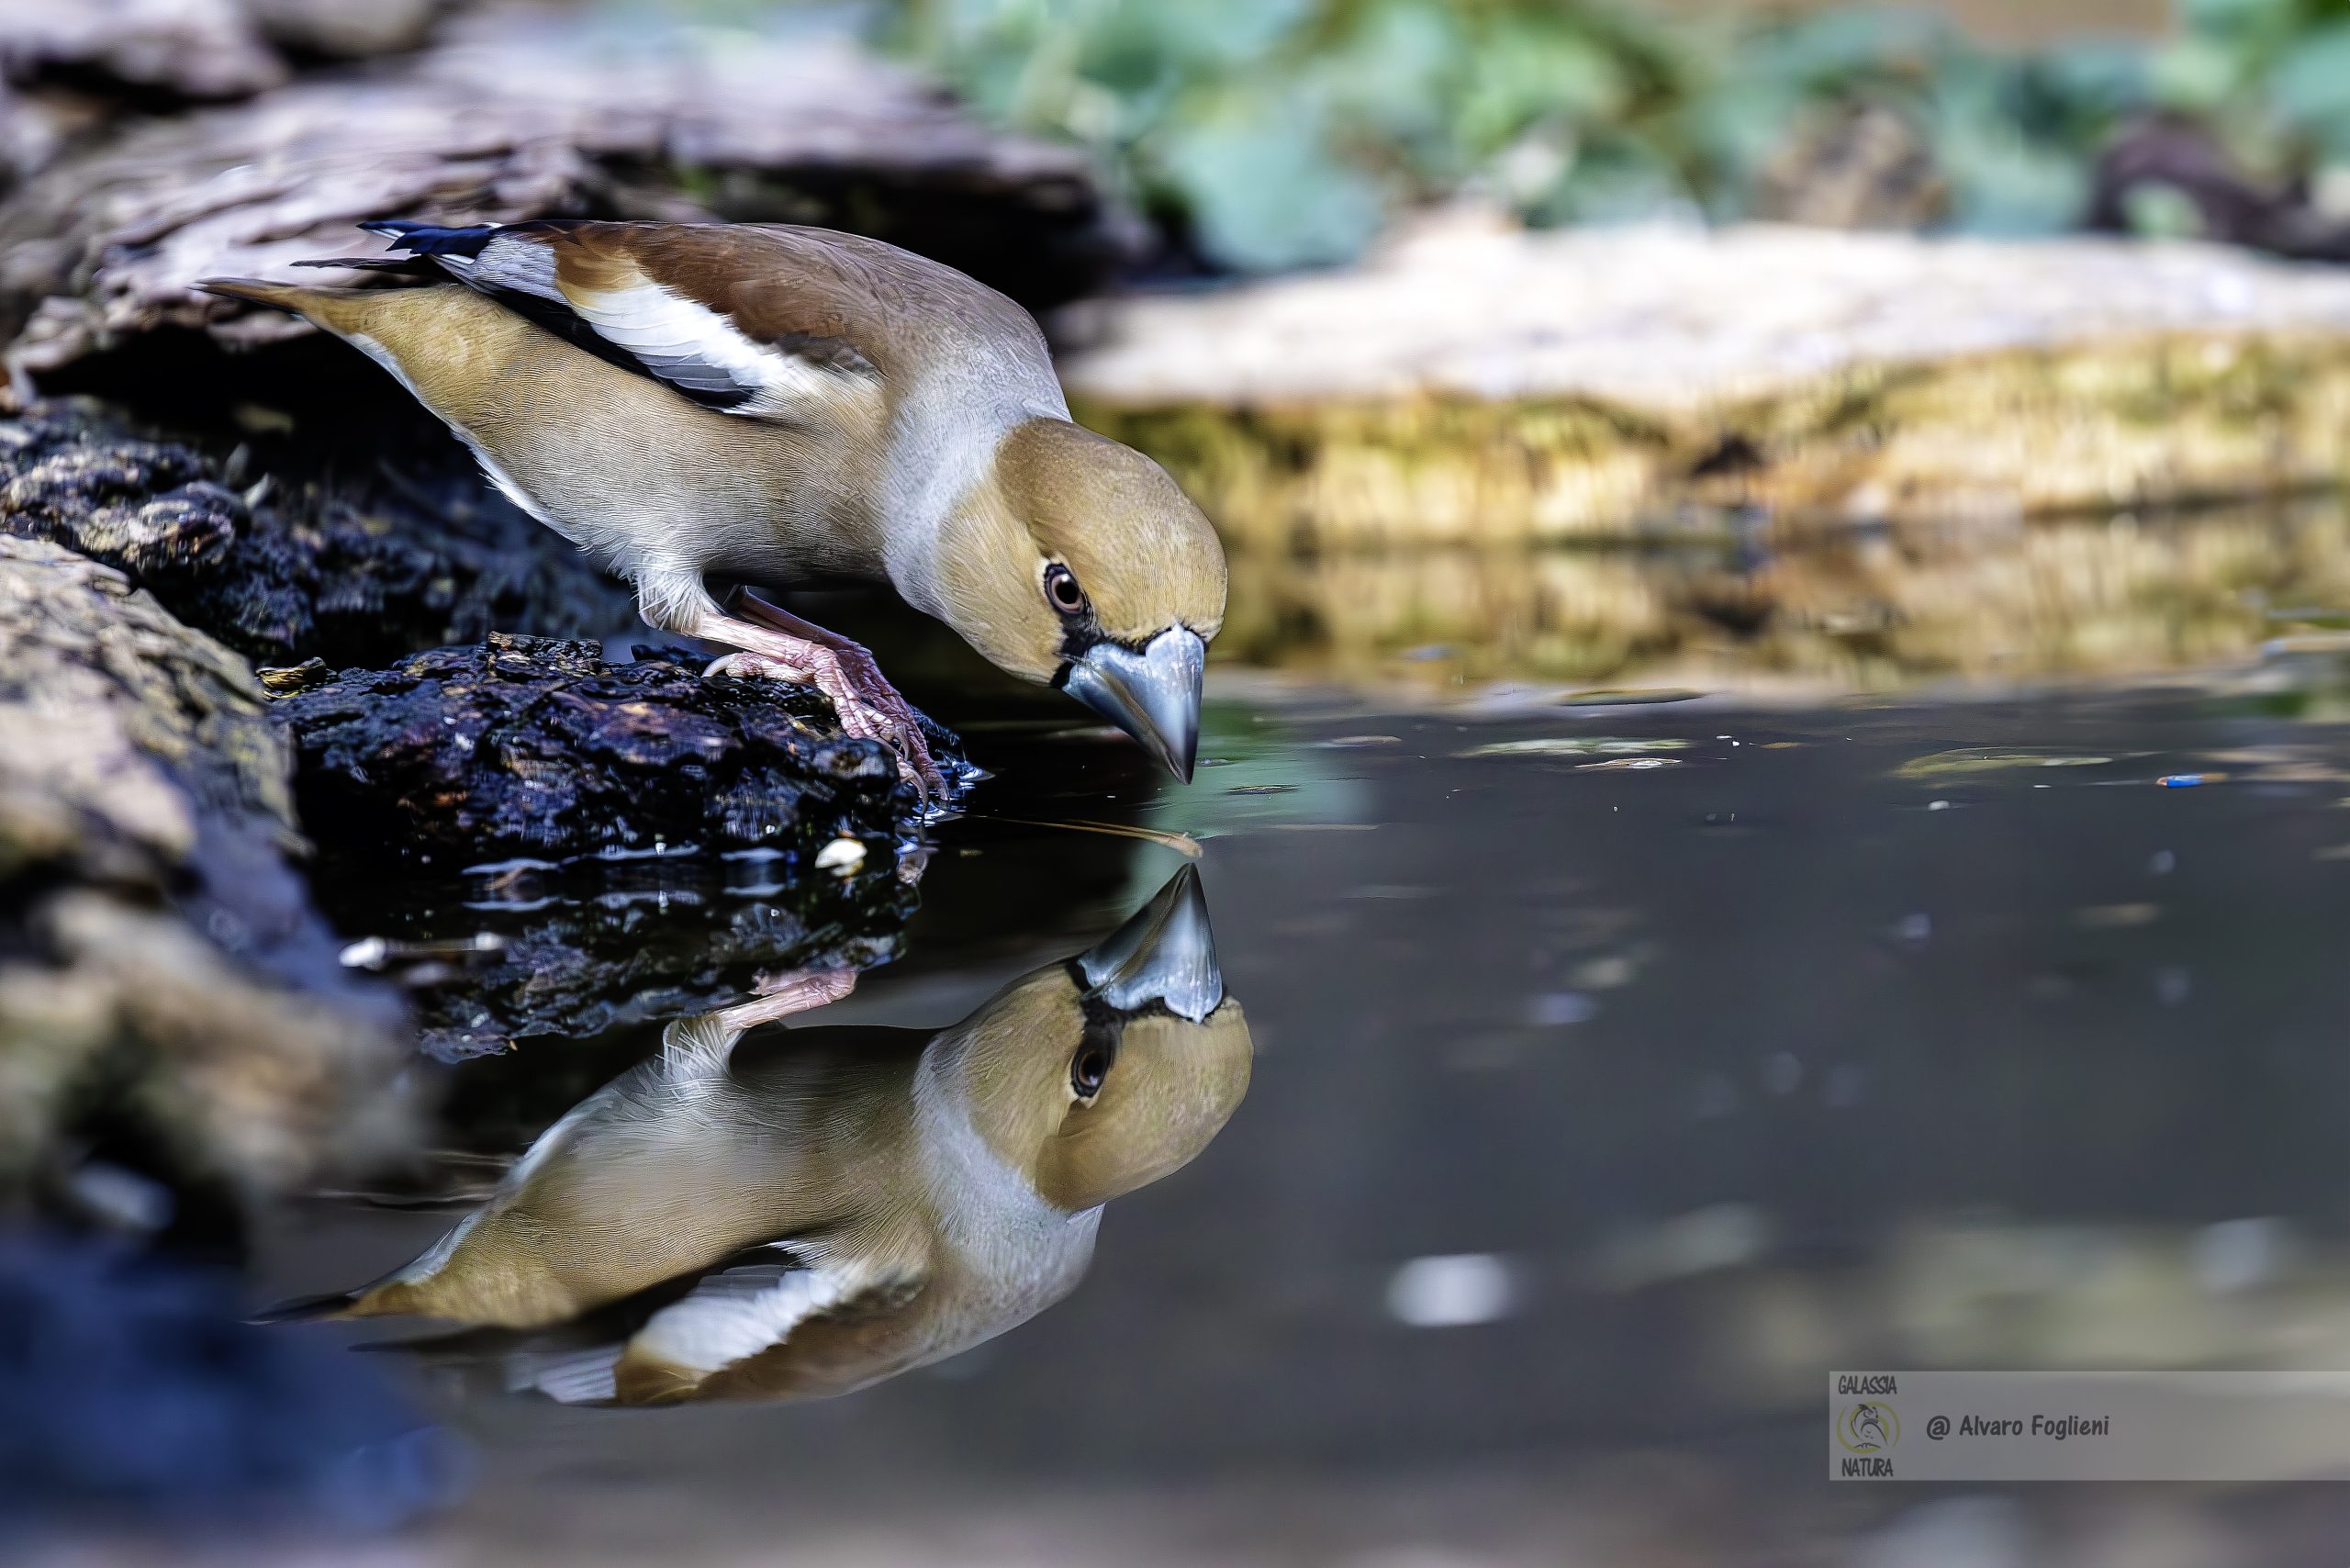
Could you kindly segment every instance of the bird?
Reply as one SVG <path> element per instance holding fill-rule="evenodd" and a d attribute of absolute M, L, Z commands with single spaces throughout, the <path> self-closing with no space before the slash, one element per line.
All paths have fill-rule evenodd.
<path fill-rule="evenodd" d="M 577 1405 L 654 1405 L 717 1398 L 796 1399 L 838 1395 L 951 1355 L 1024 1322 L 1073 1290 L 1090 1262 L 1103 1204 L 1188 1164 L 1224 1126 L 1248 1090 L 1253 1050 L 1246 1015 L 1225 990 L 1196 871 L 1187 866 L 1122 928 L 1083 954 L 1029 971 L 947 1029 L 797 1028 L 738 1050 L 745 1031 L 845 994 L 849 970 L 794 976 L 756 1000 L 669 1025 L 660 1051 L 567 1113 L 519 1159 L 486 1204 L 412 1262 L 362 1289 L 293 1304 L 264 1316 L 276 1319 L 418 1315 L 469 1326 L 421 1348 L 442 1360 L 491 1367 L 504 1386 Z"/>
<path fill-rule="evenodd" d="M 392 218 L 361 224 L 401 253 L 296 263 L 409 274 L 418 287 L 312 286 L 243 278 L 205 278 L 203 292 L 293 312 L 372 357 L 469 447 L 492 486 L 634 585 L 641 617 L 656 629 L 731 647 L 711 673 L 812 684 L 833 701 L 846 733 L 886 741 L 925 795 L 944 784 L 912 710 L 861 645 L 789 613 L 747 588 L 860 578 L 884 581 L 1013 677 L 1061 689 L 1125 732 L 1186 783 L 1194 769 L 1205 648 L 1223 624 L 1228 569 L 1213 525 L 1159 464 L 1072 422 L 1037 321 L 1016 303 L 955 269 L 877 240 L 813 227 L 548 219 L 451 227 Z M 711 589 L 713 576 L 739 585 L 724 605 Z"/>

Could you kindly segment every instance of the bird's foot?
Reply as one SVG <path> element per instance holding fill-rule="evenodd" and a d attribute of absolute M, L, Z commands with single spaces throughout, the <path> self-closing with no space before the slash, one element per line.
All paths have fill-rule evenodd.
<path fill-rule="evenodd" d="M 859 647 L 838 648 L 801 639 L 776 637 L 774 642 L 796 644 L 781 657 L 769 653 L 737 652 L 714 660 L 704 671 L 705 677 L 723 675 L 747 678 L 767 678 L 813 686 L 832 702 L 845 734 L 879 741 L 896 752 L 901 776 L 915 786 L 925 805 L 946 791 L 946 780 L 927 745 L 914 711 L 880 673 L 870 655 Z"/>
<path fill-rule="evenodd" d="M 759 975 L 753 984 L 757 998 L 722 1010 L 716 1015 L 738 1032 L 816 1008 L 848 996 L 856 983 L 857 971 L 849 968 Z"/>

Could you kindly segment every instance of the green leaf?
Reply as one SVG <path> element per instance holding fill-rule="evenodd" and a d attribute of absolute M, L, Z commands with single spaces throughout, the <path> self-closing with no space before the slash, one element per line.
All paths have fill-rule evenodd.
<path fill-rule="evenodd" d="M 1345 262 L 1359 254 L 1375 234 L 1382 218 L 1382 194 L 1368 176 L 1331 156 L 1317 116 L 1301 106 L 1274 101 L 1203 123 L 1169 128 L 1158 151 L 1166 181 L 1191 214 L 1200 244 L 1212 258 L 1238 271 L 1263 272 Z"/>

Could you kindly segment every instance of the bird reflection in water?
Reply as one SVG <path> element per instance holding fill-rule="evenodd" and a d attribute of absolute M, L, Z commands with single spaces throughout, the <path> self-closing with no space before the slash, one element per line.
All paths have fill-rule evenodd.
<path fill-rule="evenodd" d="M 415 1261 L 364 1289 L 294 1308 L 292 1316 L 424 1315 L 476 1327 L 423 1346 L 566 1403 L 639 1405 L 711 1398 L 795 1399 L 839 1394 L 947 1357 L 1019 1324 L 1072 1291 L 1090 1262 L 1102 1204 L 1179 1169 L 1198 1154 L 1233 1113 L 1249 1083 L 1253 1046 L 1240 1005 L 1225 995 L 1196 873 L 1187 866 L 1129 923 L 1089 951 L 1017 979 L 961 1022 L 935 1033 L 867 1026 L 798 1029 L 741 1044 L 746 1030 L 845 993 L 848 976 L 805 975 L 754 1002 L 671 1024 L 661 1051 L 572 1110 L 521 1156 L 487 1203 Z"/>

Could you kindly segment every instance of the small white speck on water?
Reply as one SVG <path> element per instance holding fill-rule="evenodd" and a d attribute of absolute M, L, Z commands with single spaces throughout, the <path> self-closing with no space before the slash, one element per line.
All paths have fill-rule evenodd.
<path fill-rule="evenodd" d="M 862 866 L 867 857 L 867 850 L 861 841 L 844 835 L 829 843 L 818 854 L 814 862 L 816 869 L 832 871 L 845 878 L 855 874 Z"/>
<path fill-rule="evenodd" d="M 388 946 L 381 936 L 370 936 L 354 941 L 344 946 L 339 954 L 339 963 L 345 968 L 375 968 L 380 966 L 388 956 Z"/>
<path fill-rule="evenodd" d="M 1953 802 L 1945 799 L 1930 801 L 1927 808 L 1930 812 L 1940 812 L 1948 810 L 1952 808 Z"/>
<path fill-rule="evenodd" d="M 1519 1294 L 1514 1269 L 1505 1259 L 1490 1253 L 1421 1256 L 1406 1261 L 1391 1275 L 1386 1291 L 1387 1312 L 1398 1322 L 1417 1328 L 1468 1327 L 1500 1320 L 1516 1309 Z"/>
<path fill-rule="evenodd" d="M 1599 1007 L 1592 998 L 1579 991 L 1568 991 L 1538 995 L 1532 999 L 1528 1009 L 1528 1022 L 1537 1026 L 1562 1026 L 1582 1024 L 1596 1016 Z"/>

